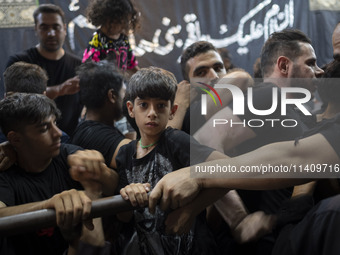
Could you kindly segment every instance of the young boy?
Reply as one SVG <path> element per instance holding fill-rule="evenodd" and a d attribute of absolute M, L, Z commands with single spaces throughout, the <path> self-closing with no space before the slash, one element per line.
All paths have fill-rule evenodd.
<path fill-rule="evenodd" d="M 169 120 L 173 118 L 177 108 L 174 104 L 174 99 L 176 92 L 177 82 L 173 74 L 160 68 L 152 67 L 142 69 L 132 76 L 126 93 L 128 113 L 135 120 L 139 130 L 141 138 L 133 141 L 121 148 L 116 158 L 120 179 L 119 187 L 124 187 L 121 191 L 122 198 L 129 199 L 133 205 L 147 205 L 147 192 L 149 188 L 148 184 L 152 187 L 166 174 L 182 167 L 201 162 L 207 159 L 226 157 L 212 149 L 201 145 L 186 133 L 166 126 Z M 157 208 L 156 213 L 152 214 L 146 209 L 138 209 L 134 211 L 133 228 L 125 228 L 126 232 L 122 233 L 122 245 L 120 254 L 214 254 L 216 247 L 206 225 L 203 213 L 195 218 L 205 207 L 202 201 L 202 207 L 188 214 L 193 218 L 187 221 L 196 224 L 187 224 L 189 234 L 177 235 L 168 235 L 165 230 L 165 222 L 170 212 L 164 212 Z M 143 185 L 139 183 L 148 183 Z"/>

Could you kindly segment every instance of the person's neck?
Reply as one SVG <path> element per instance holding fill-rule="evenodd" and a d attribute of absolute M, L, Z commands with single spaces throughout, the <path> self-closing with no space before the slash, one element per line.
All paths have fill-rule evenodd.
<path fill-rule="evenodd" d="M 160 136 L 161 135 L 153 136 L 148 136 L 144 134 L 141 134 L 141 138 L 137 141 L 137 145 L 136 158 L 138 159 L 142 158 L 148 154 L 157 146 Z"/>
<path fill-rule="evenodd" d="M 138 143 L 140 143 L 141 147 L 148 147 L 146 148 L 154 147 L 158 142 L 161 136 L 161 134 L 153 135 L 149 136 L 151 135 L 142 134 L 141 132 L 141 137 Z"/>
<path fill-rule="evenodd" d="M 326 110 L 322 114 L 322 119 L 330 119 L 334 117 L 339 113 L 340 113 L 340 104 L 328 103 Z"/>
<path fill-rule="evenodd" d="M 115 40 L 119 39 L 119 38 L 121 35 L 121 33 L 120 33 L 113 35 L 108 35 L 107 31 L 106 31 L 101 28 L 100 31 L 100 32 L 110 39 Z"/>
<path fill-rule="evenodd" d="M 267 76 L 269 77 L 264 77 L 263 80 L 264 83 L 272 83 L 281 88 L 283 87 L 287 87 L 289 86 L 288 82 L 289 84 L 289 79 L 284 77 L 272 74 L 273 75 Z"/>
<path fill-rule="evenodd" d="M 17 161 L 19 166 L 27 172 L 32 173 L 38 173 L 42 172 L 48 167 L 52 160 L 52 158 L 46 159 L 38 159 L 29 155 L 25 156 L 21 155 L 18 155 L 18 159 Z"/>
<path fill-rule="evenodd" d="M 280 88 L 286 87 L 290 87 L 291 85 L 290 86 L 291 79 L 289 78 L 284 77 L 273 74 L 272 75 L 268 77 L 264 77 L 263 79 L 263 83 L 271 83 L 275 85 Z M 294 94 L 290 93 L 287 93 L 286 96 L 288 98 L 294 98 Z"/>
<path fill-rule="evenodd" d="M 121 35 L 120 32 L 119 34 L 107 36 L 111 39 L 114 40 L 118 40 Z"/>
<path fill-rule="evenodd" d="M 36 47 L 40 55 L 41 55 L 45 58 L 51 60 L 58 60 L 62 58 L 64 56 L 65 52 L 63 48 L 61 48 L 56 51 L 51 52 L 46 50 L 42 48 L 40 44 L 39 43 Z"/>
<path fill-rule="evenodd" d="M 88 120 L 100 122 L 107 125 L 112 126 L 114 125 L 114 121 L 112 118 L 112 113 L 111 115 L 110 111 L 93 111 L 88 109 L 86 113 L 86 120 Z"/>

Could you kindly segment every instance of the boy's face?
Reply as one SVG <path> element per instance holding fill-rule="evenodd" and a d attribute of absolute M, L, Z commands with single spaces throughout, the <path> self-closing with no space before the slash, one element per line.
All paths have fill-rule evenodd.
<path fill-rule="evenodd" d="M 130 116 L 136 120 L 136 123 L 142 136 L 155 136 L 159 135 L 163 132 L 166 127 L 169 120 L 172 119 L 177 109 L 177 105 L 171 106 L 170 100 L 165 100 L 157 98 L 150 98 L 142 99 L 137 97 L 132 104 L 131 100 L 127 102 L 127 106 Z"/>
<path fill-rule="evenodd" d="M 24 153 L 26 157 L 28 156 L 38 159 L 45 160 L 50 159 L 58 155 L 60 151 L 60 147 L 61 141 L 60 139 L 62 134 L 60 130 L 56 125 L 56 119 L 54 115 L 53 115 L 43 120 L 41 123 L 30 124 L 26 126 L 21 132 L 17 132 L 11 131 L 8 136 L 10 142 L 15 146 L 19 153 Z"/>

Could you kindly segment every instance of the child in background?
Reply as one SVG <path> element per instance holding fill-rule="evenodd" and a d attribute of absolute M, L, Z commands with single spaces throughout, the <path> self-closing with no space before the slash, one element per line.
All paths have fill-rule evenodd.
<path fill-rule="evenodd" d="M 120 180 L 119 187 L 122 188 L 120 192 L 124 199 L 129 199 L 133 205 L 146 206 L 148 200 L 147 191 L 154 187 L 159 180 L 166 174 L 182 167 L 197 163 L 208 159 L 226 157 L 212 149 L 201 145 L 188 134 L 170 127 L 166 128 L 168 121 L 173 118 L 177 108 L 174 102 L 177 86 L 177 82 L 173 74 L 160 68 L 152 67 L 141 69 L 131 77 L 126 94 L 127 106 L 130 117 L 134 118 L 138 127 L 141 136 L 140 140 L 135 140 L 121 148 L 116 158 Z M 172 212 L 165 212 L 157 207 L 155 214 L 151 214 L 147 208 L 135 209 L 132 214 L 126 215 L 124 221 L 129 221 L 129 225 L 122 230 L 120 243 L 121 247 L 119 254 L 170 254 L 174 255 L 185 254 L 215 254 L 216 245 L 209 231 L 205 221 L 205 213 L 199 213 L 205 209 L 205 202 L 201 200 L 199 206 L 192 208 L 188 214 L 190 219 L 186 229 L 187 234 L 177 235 L 166 234 L 165 221 Z M 117 216 L 123 220 L 122 215 Z"/>
<path fill-rule="evenodd" d="M 128 36 L 129 31 L 134 30 L 138 24 L 138 18 L 139 14 L 134 7 L 130 0 L 91 0 L 86 11 L 87 18 L 93 25 L 99 28 L 94 34 L 88 45 L 88 46 L 84 53 L 82 62 L 90 60 L 97 62 L 105 59 L 109 61 L 114 61 L 119 68 L 124 71 L 129 70 L 133 73 L 137 71 L 137 67 L 138 63 L 129 43 Z"/>

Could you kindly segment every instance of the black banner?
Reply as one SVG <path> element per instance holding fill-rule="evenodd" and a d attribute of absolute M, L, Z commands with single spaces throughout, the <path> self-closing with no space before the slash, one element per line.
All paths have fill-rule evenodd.
<path fill-rule="evenodd" d="M 251 73 L 255 59 L 260 55 L 261 48 L 264 42 L 272 32 L 281 30 L 285 28 L 298 28 L 311 37 L 318 59 L 318 64 L 322 65 L 330 61 L 332 57 L 331 35 L 335 26 L 340 20 L 340 10 L 332 6 L 325 7 L 322 2 L 315 0 L 256 0 L 250 1 L 228 0 L 188 0 L 184 1 L 176 0 L 137 0 L 136 5 L 141 13 L 141 28 L 130 36 L 130 41 L 138 58 L 140 68 L 152 65 L 161 67 L 173 72 L 179 81 L 182 79 L 178 60 L 184 48 L 198 40 L 207 40 L 211 42 L 218 48 L 226 47 L 229 51 L 234 65 L 244 69 Z M 81 57 L 84 50 L 95 28 L 88 24 L 84 15 L 84 11 L 87 5 L 88 0 L 42 1 L 38 3 L 53 3 L 61 6 L 66 15 L 68 33 L 65 44 L 65 49 L 72 52 Z M 9 56 L 37 44 L 32 19 L 31 23 L 27 22 L 28 27 L 1 26 L 0 31 L 1 38 L 0 43 L 1 57 L 0 68 L 3 72 Z M 22 1 L 16 0 L 12 4 L 18 6 Z M 1 85 L 0 94 L 4 93 Z M 1 10 L 0 12 L 0 25 L 1 23 Z M 310 2 L 312 6 L 312 12 L 310 8 Z"/>

